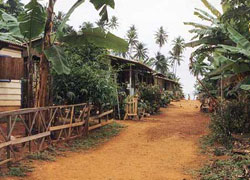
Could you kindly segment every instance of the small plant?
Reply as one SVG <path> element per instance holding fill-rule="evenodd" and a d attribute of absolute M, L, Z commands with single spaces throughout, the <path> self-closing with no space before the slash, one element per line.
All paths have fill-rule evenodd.
<path fill-rule="evenodd" d="M 35 160 L 50 161 L 55 161 L 55 155 L 57 155 L 50 152 L 47 150 L 46 150 L 42 152 L 33 153 L 27 156 L 28 159 Z"/>
<path fill-rule="evenodd" d="M 250 155 L 242 156 L 236 155 L 238 156 L 233 156 L 230 158 L 226 160 L 217 160 L 212 163 L 212 164 L 204 166 L 199 172 L 200 172 L 200 174 L 201 180 L 215 180 L 226 179 L 231 180 L 235 179 L 240 180 L 246 180 L 250 178 L 249 169 L 250 159 Z"/>
<path fill-rule="evenodd" d="M 27 165 L 23 165 L 19 164 L 18 166 L 11 167 L 10 166 L 9 171 L 6 175 L 11 176 L 23 177 L 27 176 L 28 171 L 29 172 L 32 172 L 33 170 L 33 168 Z"/>

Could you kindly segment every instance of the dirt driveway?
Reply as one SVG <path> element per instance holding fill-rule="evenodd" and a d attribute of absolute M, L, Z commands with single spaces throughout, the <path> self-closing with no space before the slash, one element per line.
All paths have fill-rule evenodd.
<path fill-rule="evenodd" d="M 205 133 L 208 123 L 208 118 L 199 112 L 199 102 L 195 101 L 183 101 L 172 103 L 168 108 L 164 108 L 160 114 L 140 122 L 120 121 L 128 126 L 121 134 L 110 141 L 94 149 L 80 153 L 68 153 L 67 157 L 60 157 L 54 162 L 35 162 L 35 171 L 30 176 L 25 178 L 28 180 L 182 180 L 184 179 L 189 180 L 194 179 L 189 175 L 191 170 L 199 167 L 206 157 L 200 154 L 199 145 L 199 137 Z"/>

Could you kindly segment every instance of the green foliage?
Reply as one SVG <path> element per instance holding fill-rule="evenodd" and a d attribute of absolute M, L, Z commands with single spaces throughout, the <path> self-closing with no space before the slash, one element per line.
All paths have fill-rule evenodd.
<path fill-rule="evenodd" d="M 237 155 L 225 160 L 217 160 L 210 165 L 207 165 L 200 170 L 200 179 L 203 180 L 214 180 L 225 179 L 234 180 L 232 179 L 242 180 L 250 178 L 249 173 L 245 172 L 250 169 L 249 168 L 250 160 L 250 156 L 248 155 L 245 156 Z"/>
<path fill-rule="evenodd" d="M 44 30 L 47 17 L 46 16 L 46 12 L 42 5 L 37 2 L 37 0 L 32 0 L 26 5 L 25 6 L 25 12 L 21 13 L 18 17 L 18 20 L 21 34 L 25 37 L 24 38 L 29 40 L 29 41 L 39 36 Z"/>
<path fill-rule="evenodd" d="M 168 91 L 163 91 L 161 94 L 161 98 L 160 105 L 161 107 L 165 107 L 170 104 L 171 100 L 173 99 L 173 95 Z"/>
<path fill-rule="evenodd" d="M 21 0 L 7 0 L 6 2 L 2 2 L 4 1 L 2 0 L 0 2 L 0 9 L 5 11 L 7 13 L 12 15 L 16 17 L 21 13 L 24 11 L 24 7 L 22 6 L 24 6 L 21 2 Z"/>
<path fill-rule="evenodd" d="M 169 70 L 169 66 L 168 59 L 164 56 L 166 55 L 164 55 L 159 52 L 157 52 L 156 56 L 153 61 L 154 61 L 153 65 L 155 65 L 155 67 L 156 71 L 161 73 L 165 75 L 166 75 Z"/>
<path fill-rule="evenodd" d="M 81 31 L 77 33 L 74 33 L 61 38 L 61 41 L 66 43 L 72 46 L 78 46 L 85 42 L 93 43 L 94 44 L 99 47 L 105 47 L 108 49 L 112 49 L 117 51 L 126 52 L 128 48 L 128 43 L 122 39 L 109 32 L 107 34 L 103 29 L 99 28 L 95 28 L 91 29 L 84 29 Z"/>
<path fill-rule="evenodd" d="M 33 153 L 28 155 L 27 158 L 32 160 L 36 160 L 49 161 L 55 161 L 55 157 L 57 154 L 58 153 L 53 153 L 50 151 L 45 150 L 45 151 Z"/>
<path fill-rule="evenodd" d="M 85 102 L 91 102 L 100 108 L 101 106 L 109 104 L 110 105 L 114 105 L 116 102 L 117 92 L 116 94 L 117 85 L 113 78 L 114 73 L 111 67 L 108 59 L 106 58 L 104 49 L 98 48 L 90 44 L 86 44 L 79 47 L 78 48 L 66 47 L 67 61 L 72 72 L 68 75 L 62 75 L 54 74 L 54 82 L 53 86 L 54 90 L 54 102 L 58 104 L 75 104 Z"/>
<path fill-rule="evenodd" d="M 28 175 L 26 174 L 33 171 L 33 168 L 29 167 L 31 166 L 23 165 L 21 163 L 21 165 L 10 167 L 8 173 L 5 175 L 9 176 L 24 177 Z"/>
<path fill-rule="evenodd" d="M 109 49 L 113 49 L 121 51 L 126 51 L 128 46 L 126 42 L 122 39 L 117 37 L 109 32 L 107 33 L 99 29 L 85 30 L 80 34 L 75 33 L 68 35 L 64 35 L 63 30 L 70 16 L 74 11 L 78 7 L 85 1 L 83 0 L 78 0 L 70 9 L 61 21 L 60 25 L 57 25 L 58 27 L 56 35 L 52 43 L 51 41 L 52 46 L 48 49 L 45 50 L 40 46 L 44 43 L 40 43 L 39 49 L 42 50 L 38 53 L 44 53 L 50 62 L 52 62 L 53 67 L 59 74 L 63 73 L 67 74 L 69 73 L 69 69 L 66 65 L 64 52 L 59 46 L 55 46 L 53 42 L 57 42 L 63 39 L 63 43 L 67 43 L 71 46 L 74 45 L 79 46 L 87 41 L 95 44 L 98 46 L 104 47 Z M 4 29 L 4 33 L 1 33 L 0 38 L 4 40 L 8 40 L 21 43 L 30 43 L 32 39 L 39 37 L 43 40 L 43 36 L 41 34 L 44 30 L 47 15 L 45 10 L 41 4 L 39 4 L 37 0 L 30 0 L 32 1 L 25 6 L 25 11 L 20 15 L 16 18 L 1 11 L 0 14 L 0 29 Z M 112 0 L 106 1 L 96 0 L 91 1 L 97 10 L 101 10 L 100 14 L 105 22 L 108 18 L 107 13 L 107 6 L 114 8 L 114 1 Z M 31 49 L 30 45 L 28 44 L 28 49 Z"/>
<path fill-rule="evenodd" d="M 228 147 L 232 146 L 232 134 L 239 133 L 250 133 L 250 124 L 249 120 L 250 114 L 250 108 L 249 110 L 250 105 L 249 103 L 239 102 L 230 102 L 225 105 L 225 106 L 218 108 L 217 112 L 212 115 L 210 127 L 211 131 L 211 138 L 216 142 L 218 142 Z"/>
<path fill-rule="evenodd" d="M 70 72 L 70 70 L 68 66 L 67 58 L 65 57 L 64 50 L 62 47 L 54 45 L 47 49 L 46 48 L 44 52 L 48 60 L 51 62 L 52 66 L 54 69 L 59 75 L 65 73 L 65 74 L 69 74 Z"/>
<path fill-rule="evenodd" d="M 159 111 L 160 107 L 159 101 L 160 103 L 161 99 L 161 92 L 159 86 L 155 85 L 148 85 L 144 83 L 140 84 L 139 85 L 138 90 L 139 96 L 139 100 L 141 103 L 145 103 L 146 107 L 146 112 L 150 114 L 153 114 Z"/>

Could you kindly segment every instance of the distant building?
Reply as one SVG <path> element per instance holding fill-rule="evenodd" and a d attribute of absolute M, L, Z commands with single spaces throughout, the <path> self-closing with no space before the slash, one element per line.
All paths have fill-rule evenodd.
<path fill-rule="evenodd" d="M 118 70 L 118 74 L 117 81 L 121 86 L 126 86 L 127 92 L 127 94 L 134 95 L 136 92 L 136 84 L 144 82 L 145 84 L 159 85 L 159 86 L 161 90 L 174 91 L 175 87 L 179 86 L 179 83 L 173 80 L 169 79 L 164 75 L 160 73 L 155 72 L 153 69 L 144 64 L 137 61 L 127 59 L 115 56 L 110 55 L 108 56 L 111 60 L 111 65 L 112 65 L 114 69 Z"/>

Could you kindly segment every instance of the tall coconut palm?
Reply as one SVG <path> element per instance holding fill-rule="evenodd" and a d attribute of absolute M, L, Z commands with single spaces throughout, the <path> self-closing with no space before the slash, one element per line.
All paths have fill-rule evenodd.
<path fill-rule="evenodd" d="M 142 62 L 148 58 L 148 48 L 145 47 L 145 44 L 141 43 L 140 43 L 136 44 L 136 45 L 134 53 L 135 52 L 134 58 L 141 62 Z"/>
<path fill-rule="evenodd" d="M 133 50 L 136 46 L 138 43 L 138 35 L 136 27 L 133 25 L 132 25 L 127 32 L 126 37 L 126 39 L 129 45 L 129 55 L 132 60 L 133 57 Z"/>
<path fill-rule="evenodd" d="M 159 53 L 161 49 L 165 44 L 167 42 L 168 36 L 167 32 L 166 32 L 162 26 L 158 29 L 158 30 L 155 35 L 156 44 L 160 45 L 159 46 Z"/>
<path fill-rule="evenodd" d="M 172 65 L 174 74 L 176 75 L 177 70 L 177 66 L 180 66 L 183 57 L 182 55 L 184 51 L 185 47 L 185 43 L 184 39 L 180 36 L 176 38 L 171 42 L 173 43 L 173 47 L 171 51 L 169 52 L 170 54 L 171 63 Z"/>
<path fill-rule="evenodd" d="M 118 18 L 116 16 L 112 16 L 109 23 L 108 22 L 108 27 L 111 29 L 117 29 L 119 27 Z"/>
<path fill-rule="evenodd" d="M 80 29 L 92 29 L 94 27 L 93 23 L 89 22 L 84 22 L 80 27 Z"/>
<path fill-rule="evenodd" d="M 169 67 L 168 60 L 164 55 L 159 52 L 157 52 L 155 59 L 155 63 L 154 63 L 156 71 L 157 71 L 161 73 L 166 75 L 169 70 Z"/>

